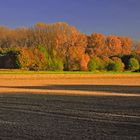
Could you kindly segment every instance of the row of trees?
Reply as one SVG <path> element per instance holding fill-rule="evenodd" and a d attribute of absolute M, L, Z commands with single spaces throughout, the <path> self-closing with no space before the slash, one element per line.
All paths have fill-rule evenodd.
<path fill-rule="evenodd" d="M 95 33 L 88 35 L 82 33 L 74 27 L 62 22 L 60 22 L 53 24 L 38 23 L 33 26 L 34 27 L 28 28 L 11 29 L 4 27 L 0 27 L 0 68 L 18 68 L 36 70 L 79 70 L 91 70 L 89 71 L 96 70 L 113 70 L 111 65 L 118 63 L 122 63 L 122 68 L 120 68 L 121 71 L 125 69 L 130 69 L 129 64 L 128 64 L 131 58 L 135 58 L 138 63 L 140 50 L 139 43 L 135 44 L 135 49 L 131 47 L 133 43 L 131 38 L 122 36 L 118 36 L 112 35 L 106 36 L 100 33 Z M 136 67 L 138 68 L 134 70 L 138 70 L 140 68 Z"/>

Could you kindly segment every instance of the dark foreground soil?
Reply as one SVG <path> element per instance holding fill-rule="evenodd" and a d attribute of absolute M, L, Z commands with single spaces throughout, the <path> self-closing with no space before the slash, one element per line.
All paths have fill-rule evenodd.
<path fill-rule="evenodd" d="M 6 93 L 0 95 L 0 140 L 20 140 L 24 139 L 33 140 L 91 140 L 95 139 L 117 140 L 140 140 L 140 97 L 125 97 L 97 96 L 86 96 L 56 95 L 43 95 L 26 93 L 26 95 L 21 93 L 20 94 L 4 94 Z"/>

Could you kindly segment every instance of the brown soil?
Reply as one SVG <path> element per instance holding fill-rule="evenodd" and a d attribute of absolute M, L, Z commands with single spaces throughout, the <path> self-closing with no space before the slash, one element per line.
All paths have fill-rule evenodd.
<path fill-rule="evenodd" d="M 28 92 L 44 94 L 50 93 L 61 94 L 71 94 L 92 95 L 96 95 L 101 96 L 99 95 L 114 96 L 140 96 L 140 85 L 140 75 L 129 75 L 131 74 L 125 75 L 120 74 L 114 75 L 103 75 L 105 74 L 97 75 L 92 75 L 86 74 L 88 75 L 65 74 L 67 75 L 61 74 L 47 74 L 21 75 L 16 74 L 10 75 L 0 75 L 1 76 L 0 87 L 0 93 L 4 92 L 8 92 L 12 93 L 17 92 Z"/>
<path fill-rule="evenodd" d="M 63 75 L 1 75 L 0 86 L 0 140 L 92 140 L 96 139 L 111 140 L 140 140 L 140 75 L 89 75 L 66 75 L 66 77 Z"/>

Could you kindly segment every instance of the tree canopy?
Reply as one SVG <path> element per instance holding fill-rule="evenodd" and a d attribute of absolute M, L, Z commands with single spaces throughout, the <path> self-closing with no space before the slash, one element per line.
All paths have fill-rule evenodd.
<path fill-rule="evenodd" d="M 133 43 L 131 38 L 126 36 L 122 36 L 110 35 L 107 36 L 101 33 L 94 32 L 90 35 L 85 35 L 87 34 L 82 33 L 76 28 L 68 24 L 63 22 L 59 22 L 52 24 L 48 24 L 40 22 L 28 28 L 20 28 L 12 29 L 5 27 L 0 27 L 0 59 L 3 59 L 1 55 L 5 54 L 9 52 L 9 50 L 15 50 L 19 52 L 18 56 L 16 56 L 19 66 L 19 68 L 31 69 L 48 70 L 88 70 L 88 64 L 90 60 L 93 60 L 93 57 L 97 57 L 102 61 L 106 62 L 106 58 L 110 59 L 115 56 L 120 57 L 124 55 L 129 55 L 133 52 L 132 43 Z M 135 50 L 136 54 L 139 54 L 139 43 Z M 10 59 L 5 59 L 4 62 L 9 60 Z M 10 58 L 14 61 L 16 59 Z M 17 64 L 16 67 L 17 69 Z"/>

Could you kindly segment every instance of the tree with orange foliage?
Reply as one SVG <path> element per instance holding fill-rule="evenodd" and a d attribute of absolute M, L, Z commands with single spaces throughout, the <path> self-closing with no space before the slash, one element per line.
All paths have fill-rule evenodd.
<path fill-rule="evenodd" d="M 137 43 L 136 41 L 135 48 L 135 52 L 138 54 L 140 54 L 140 41 L 138 41 Z"/>
<path fill-rule="evenodd" d="M 19 58 L 19 62 L 21 66 L 22 69 L 28 69 L 33 65 L 35 60 L 34 59 L 33 53 L 32 53 L 31 49 L 25 47 L 23 48 L 19 48 L 20 53 Z"/>
<path fill-rule="evenodd" d="M 52 40 L 54 45 L 53 48 L 57 51 L 58 55 L 58 56 L 62 57 L 65 64 L 65 70 L 76 70 L 80 69 L 80 62 L 83 54 L 84 56 L 85 52 L 85 49 L 87 45 L 87 40 L 86 36 L 78 31 L 75 27 L 71 26 L 70 27 L 67 23 L 59 22 L 52 25 L 53 32 L 53 35 L 51 40 Z"/>
<path fill-rule="evenodd" d="M 89 36 L 88 37 L 88 42 L 87 51 L 89 54 L 89 55 L 93 57 L 94 56 L 100 56 L 105 54 L 105 49 L 104 51 L 105 47 L 105 35 L 104 35 L 100 33 L 94 33 Z"/>
<path fill-rule="evenodd" d="M 117 37 L 120 39 L 121 43 L 121 47 L 122 49 L 121 54 L 125 55 L 129 55 L 132 51 L 132 39 L 130 37 L 122 36 Z"/>
<path fill-rule="evenodd" d="M 106 47 L 105 51 L 107 52 L 107 56 L 110 56 L 108 57 L 117 55 L 121 54 L 122 50 L 121 42 L 119 38 L 117 37 L 119 36 L 109 35 L 106 40 Z"/>
<path fill-rule="evenodd" d="M 77 30 L 76 29 L 72 29 L 72 33 L 69 37 L 68 36 L 66 41 L 63 45 L 62 51 L 65 58 L 64 57 L 65 61 L 65 67 L 66 65 L 65 69 L 68 70 L 78 70 L 80 69 L 80 65 L 79 65 L 81 60 L 82 60 L 83 55 L 85 55 L 85 51 L 87 44 L 87 39 L 85 35 L 81 33 Z M 77 68 L 76 69 L 77 62 L 78 64 Z"/>

